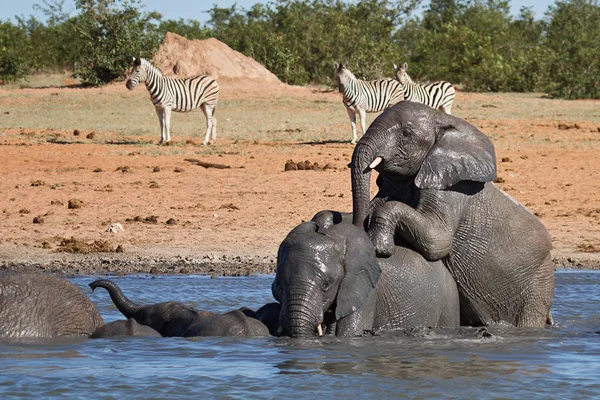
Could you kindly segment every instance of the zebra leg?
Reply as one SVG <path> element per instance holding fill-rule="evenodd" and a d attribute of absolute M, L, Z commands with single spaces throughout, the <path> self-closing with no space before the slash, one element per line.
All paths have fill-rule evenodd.
<path fill-rule="evenodd" d="M 164 107 L 165 131 L 165 137 L 166 143 L 170 143 L 170 123 L 171 113 L 171 109 L 170 107 L 166 107 L 165 109 Z"/>
<path fill-rule="evenodd" d="M 155 106 L 155 110 L 158 118 L 159 120 L 161 131 L 161 138 L 158 144 L 160 144 L 159 145 L 163 143 L 165 138 L 165 129 L 164 114 L 165 116 L 164 108 L 160 106 Z"/>
<path fill-rule="evenodd" d="M 356 144 L 357 140 L 356 125 L 356 113 L 348 108 L 347 107 L 347 112 L 350 119 L 352 130 L 352 139 L 351 144 Z"/>
<path fill-rule="evenodd" d="M 204 141 L 203 141 L 202 145 L 206 145 L 212 143 L 216 140 L 216 118 L 214 118 L 214 106 L 208 105 L 206 103 L 201 106 L 202 111 L 205 115 L 207 122 L 207 129 Z"/>
<path fill-rule="evenodd" d="M 364 135 L 366 132 L 366 110 L 362 109 L 359 109 L 359 114 L 361 122 L 362 134 Z"/>

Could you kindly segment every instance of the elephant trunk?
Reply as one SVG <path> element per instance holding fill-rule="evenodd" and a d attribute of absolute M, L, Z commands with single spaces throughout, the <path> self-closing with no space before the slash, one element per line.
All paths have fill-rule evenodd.
<path fill-rule="evenodd" d="M 372 165 L 373 161 L 377 158 L 376 153 L 376 143 L 369 137 L 364 135 L 355 147 L 352 158 L 351 171 L 351 178 L 353 202 L 353 224 L 364 229 L 369 210 L 370 198 L 370 185 Z"/>
<path fill-rule="evenodd" d="M 100 287 L 105 288 L 108 292 L 113 302 L 119 311 L 127 318 L 135 318 L 136 314 L 139 313 L 142 307 L 128 299 L 122 292 L 120 288 L 113 282 L 109 280 L 104 279 L 100 279 L 93 282 L 88 285 L 93 289 Z"/>
<path fill-rule="evenodd" d="M 317 330 L 321 325 L 323 318 L 323 313 L 322 294 L 312 285 L 300 285 L 296 284 L 289 292 L 284 295 L 280 316 L 280 325 L 282 329 L 282 334 L 293 338 L 302 337 L 312 337 L 316 335 Z"/>

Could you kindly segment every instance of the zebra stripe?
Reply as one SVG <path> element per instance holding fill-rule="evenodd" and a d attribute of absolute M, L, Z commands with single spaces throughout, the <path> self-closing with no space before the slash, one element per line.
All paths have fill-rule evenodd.
<path fill-rule="evenodd" d="M 455 90 L 451 83 L 445 81 L 441 81 L 429 84 L 421 85 L 414 82 L 407 73 L 408 64 L 404 63 L 402 67 L 399 67 L 394 64 L 397 79 L 403 86 L 405 95 L 404 99 L 408 101 L 418 102 L 451 114 L 452 105 L 455 98 Z"/>
<path fill-rule="evenodd" d="M 390 78 L 386 78 L 370 81 L 358 80 L 353 73 L 341 64 L 335 63 L 338 90 L 343 94 L 343 101 L 351 121 L 353 137 L 352 142 L 355 145 L 357 137 L 355 121 L 356 117 L 356 113 L 359 113 L 363 134 L 365 133 L 365 112 L 380 112 L 404 99 L 405 96 L 402 85 L 397 81 Z"/>
<path fill-rule="evenodd" d="M 144 82 L 157 112 L 161 126 L 161 143 L 170 141 L 170 117 L 171 111 L 182 112 L 188 112 L 200 107 L 207 118 L 207 131 L 203 146 L 216 139 L 216 119 L 214 113 L 218 100 L 219 86 L 215 80 L 208 76 L 202 75 L 190 78 L 181 79 L 164 76 L 159 69 L 143 58 L 137 58 L 125 87 L 132 91 L 139 82 Z"/>

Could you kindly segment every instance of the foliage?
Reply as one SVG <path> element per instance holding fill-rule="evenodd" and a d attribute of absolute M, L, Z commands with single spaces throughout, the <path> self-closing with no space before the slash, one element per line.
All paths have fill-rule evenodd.
<path fill-rule="evenodd" d="M 131 64 L 132 57 L 150 57 L 159 44 L 159 38 L 154 23 L 160 19 L 160 15 L 154 12 L 150 13 L 142 13 L 140 0 L 77 0 L 76 7 L 81 13 L 70 22 L 82 46 L 78 48 L 80 65 L 75 75 L 87 82 L 96 85 L 123 78 L 124 73 Z"/>
<path fill-rule="evenodd" d="M 393 76 L 392 63 L 409 62 L 409 73 L 415 81 L 447 80 L 471 91 L 544 91 L 556 97 L 573 98 L 600 98 L 600 57 L 600 0 L 556 0 L 543 19 L 536 19 L 530 8 L 522 8 L 519 16 L 510 15 L 509 0 L 430 0 L 422 12 L 415 12 L 422 0 L 273 0 L 266 4 L 257 4 L 247 10 L 234 5 L 230 7 L 214 6 L 207 11 L 209 18 L 205 24 L 190 19 L 164 20 L 156 12 L 143 12 L 140 0 L 76 0 L 76 16 L 63 12 L 63 0 L 44 0 L 37 8 L 46 13 L 47 21 L 43 23 L 33 18 L 17 18 L 17 23 L 0 22 L 0 78 L 6 81 L 20 78 L 31 72 L 55 69 L 72 70 L 87 83 L 99 84 L 122 78 L 129 68 L 132 56 L 151 57 L 166 32 L 171 31 L 192 40 L 214 37 L 263 64 L 283 81 L 293 84 L 313 83 L 334 85 L 333 62 L 344 62 L 361 79 Z"/>
<path fill-rule="evenodd" d="M 549 22 L 546 34 L 546 45 L 551 55 L 548 73 L 548 92 L 555 96 L 569 99 L 582 98 L 600 98 L 600 6 L 596 0 L 580 0 L 564 1 L 558 0 L 550 9 L 548 13 Z"/>
<path fill-rule="evenodd" d="M 29 45 L 27 36 L 24 30 L 10 22 L 0 22 L 0 80 L 8 82 L 24 77 L 30 70 L 30 65 L 27 58 L 28 49 Z"/>

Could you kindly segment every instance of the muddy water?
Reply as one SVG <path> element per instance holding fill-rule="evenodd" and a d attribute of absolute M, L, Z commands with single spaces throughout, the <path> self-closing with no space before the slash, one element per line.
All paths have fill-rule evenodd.
<path fill-rule="evenodd" d="M 371 338 L 295 340 L 279 338 L 256 339 L 206 338 L 192 339 L 170 338 L 133 338 L 102 340 L 28 340 L 0 342 L 0 398 L 146 398 L 273 398 L 277 397 L 320 398 L 444 397 L 451 398 L 594 398 L 600 393 L 600 333 L 600 282 L 600 272 L 556 272 L 556 293 L 552 312 L 558 326 L 552 329 L 522 330 L 498 326 L 489 328 L 494 336 L 482 338 L 469 333 L 456 335 L 448 331 L 426 332 L 412 336 L 397 334 Z M 199 276 L 163 276 L 155 278 L 129 276 L 114 278 L 129 297 L 140 303 L 172 300 L 189 301 L 199 308 L 224 311 L 244 305 L 254 309 L 271 300 L 270 287 L 273 276 L 211 279 Z M 122 318 L 101 288 L 92 294 L 86 285 L 95 278 L 79 277 L 72 280 L 90 295 L 107 322 Z"/>

